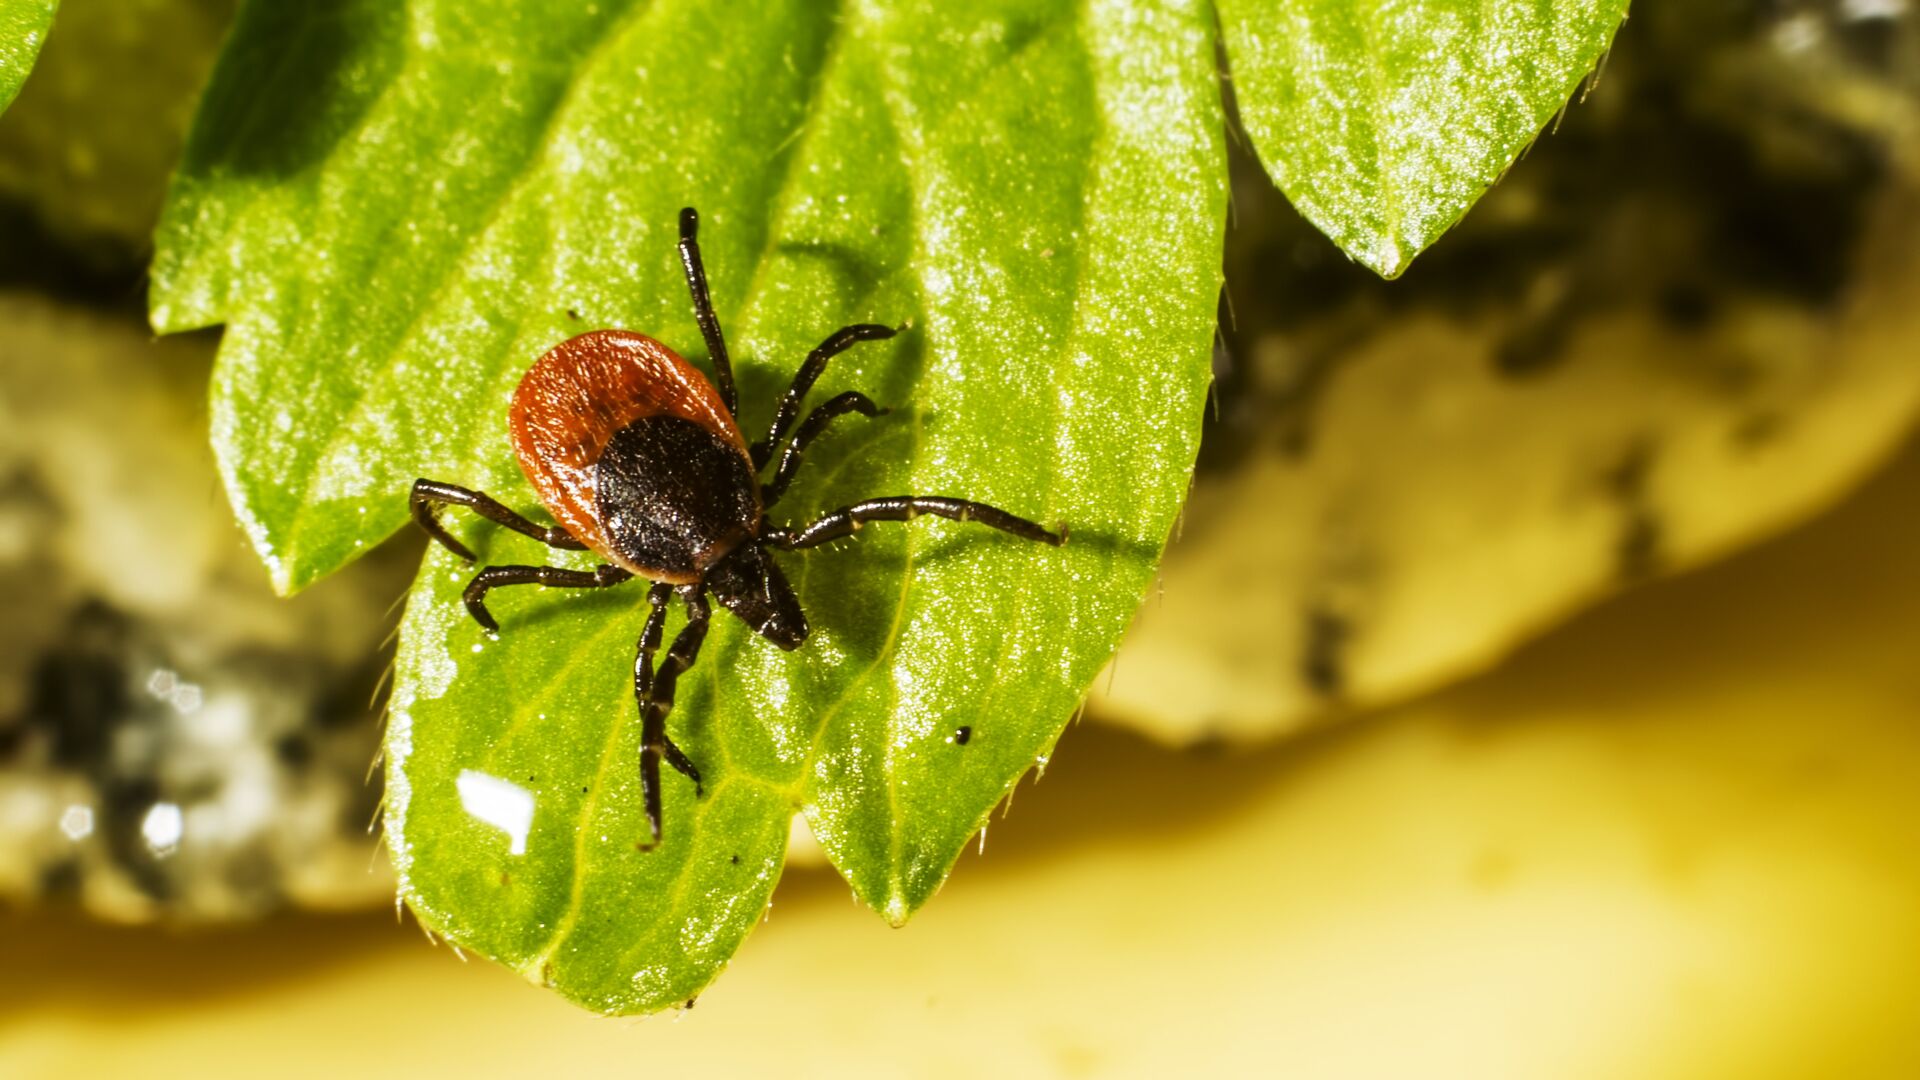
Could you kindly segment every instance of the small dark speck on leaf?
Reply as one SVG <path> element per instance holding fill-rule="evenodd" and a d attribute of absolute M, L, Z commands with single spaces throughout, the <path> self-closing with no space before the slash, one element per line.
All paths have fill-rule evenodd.
<path fill-rule="evenodd" d="M 971 735 L 971 726 L 961 726 L 955 731 L 952 741 L 959 745 L 965 745 L 970 741 Z"/>
<path fill-rule="evenodd" d="M 588 786 L 583 786 L 581 789 L 582 794 L 587 794 L 589 790 Z"/>
<path fill-rule="evenodd" d="M 581 316 L 577 309 L 569 307 L 566 311 L 567 316 L 571 319 L 577 321 L 581 318 Z"/>
<path fill-rule="evenodd" d="M 742 861 L 739 855 L 735 854 L 731 856 L 731 862 L 733 865 L 737 865 Z"/>

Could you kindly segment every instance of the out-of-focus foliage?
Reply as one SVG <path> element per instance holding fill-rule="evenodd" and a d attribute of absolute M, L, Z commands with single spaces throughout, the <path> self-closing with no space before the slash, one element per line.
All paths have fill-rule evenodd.
<path fill-rule="evenodd" d="M 62 264 L 72 264 L 69 274 L 132 281 L 145 260 L 170 169 L 175 164 L 197 94 L 210 68 L 234 0 L 65 0 L 30 81 L 0 124 L 0 197 L 14 204 L 0 218 L 14 236 L 0 262 L 7 275 L 57 286 L 69 284 L 46 276 Z"/>

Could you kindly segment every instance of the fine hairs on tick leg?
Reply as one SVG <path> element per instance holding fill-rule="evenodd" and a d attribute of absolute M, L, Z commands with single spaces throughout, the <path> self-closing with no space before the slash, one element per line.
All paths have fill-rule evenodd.
<path fill-rule="evenodd" d="M 800 647 L 811 628 L 773 553 L 808 549 L 852 536 L 868 522 L 906 522 L 924 514 L 983 526 L 1056 547 L 1066 536 L 991 505 L 946 496 L 896 495 L 862 500 L 797 527 L 773 526 L 766 513 L 787 490 L 809 446 L 837 419 L 853 413 L 872 419 L 888 412 L 857 391 L 842 391 L 799 419 L 807 396 L 833 357 L 859 343 L 892 338 L 894 327 L 858 323 L 835 331 L 809 353 L 778 403 L 767 438 L 749 445 L 738 427 L 736 388 L 722 329 L 712 305 L 697 238 L 698 215 L 691 207 L 680 211 L 679 253 L 713 373 L 712 381 L 659 341 L 629 330 L 598 330 L 572 337 L 542 355 L 522 378 L 509 409 L 509 427 L 518 462 L 556 524 L 540 525 L 477 490 L 422 478 L 411 487 L 411 516 L 433 539 L 470 563 L 477 557 L 437 519 L 438 504 L 453 504 L 555 549 L 590 551 L 605 562 L 591 570 L 521 565 L 484 566 L 462 594 L 470 615 L 491 634 L 500 630 L 484 599 L 492 589 L 531 583 L 558 588 L 609 588 L 637 577 L 649 581 L 649 613 L 636 647 L 633 684 L 641 725 L 639 772 L 650 837 L 636 845 L 649 851 L 662 840 L 660 765 L 663 761 L 703 791 L 699 770 L 666 732 L 678 678 L 695 663 L 709 624 L 709 597 L 783 651 Z M 677 595 L 689 618 L 657 664 L 668 605 Z"/>

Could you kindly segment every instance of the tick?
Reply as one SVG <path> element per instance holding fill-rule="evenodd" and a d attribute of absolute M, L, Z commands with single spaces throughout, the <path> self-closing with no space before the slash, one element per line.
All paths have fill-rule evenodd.
<path fill-rule="evenodd" d="M 869 521 L 906 521 L 923 514 L 976 523 L 1056 547 L 1066 536 L 990 505 L 951 497 L 904 495 L 865 499 L 796 528 L 772 525 L 767 514 L 788 487 L 808 447 L 836 419 L 853 412 L 871 418 L 887 412 L 858 391 L 845 391 L 820 404 L 795 426 L 804 401 L 832 357 L 861 342 L 891 338 L 895 329 L 873 324 L 847 325 L 812 350 L 780 399 L 766 440 L 749 445 L 741 434 L 729 355 L 711 301 L 697 240 L 698 214 L 691 208 L 681 210 L 679 253 L 714 373 L 713 382 L 665 345 L 635 331 L 600 330 L 571 337 L 541 356 L 521 379 L 508 410 L 509 429 L 519 464 L 557 525 L 539 525 L 482 492 L 429 479 L 416 480 L 409 501 L 414 519 L 429 535 L 469 563 L 477 557 L 435 517 L 435 504 L 456 504 L 553 548 L 591 551 L 605 562 L 591 570 L 519 565 L 485 566 L 462 593 L 468 612 L 491 633 L 500 629 L 484 600 L 494 587 L 530 584 L 570 588 L 607 588 L 637 577 L 651 582 L 648 616 L 637 645 L 632 681 L 641 721 L 640 775 L 652 849 L 662 836 L 660 764 L 663 760 L 701 789 L 699 770 L 666 733 L 678 676 L 694 663 L 708 629 L 709 596 L 783 651 L 798 648 L 809 635 L 808 621 L 771 552 L 808 549 L 853 534 Z M 686 607 L 688 620 L 656 668 L 668 604 L 677 594 Z"/>

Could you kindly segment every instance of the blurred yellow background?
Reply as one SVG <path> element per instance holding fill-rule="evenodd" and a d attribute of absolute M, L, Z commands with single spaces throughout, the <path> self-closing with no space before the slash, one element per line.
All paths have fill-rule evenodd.
<path fill-rule="evenodd" d="M 296 918 L 181 937 L 42 917 L 0 924 L 0 1076 L 253 1075 L 1171 1076 L 1680 1078 L 1920 1075 L 1920 499 L 1920 454 L 1912 450 L 1834 513 L 1719 565 L 1626 594 L 1534 642 L 1493 673 L 1412 703 L 1257 752 L 1167 751 L 1118 730 L 1083 724 L 1070 731 L 1053 771 L 1017 793 L 1017 813 L 993 825 L 983 856 L 968 855 L 939 899 L 900 932 L 856 906 L 830 870 L 794 870 L 731 970 L 687 1013 L 641 1021 L 597 1019 L 485 962 L 462 963 L 389 914 Z"/>

